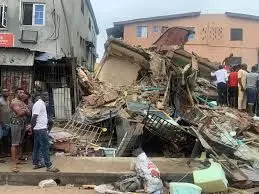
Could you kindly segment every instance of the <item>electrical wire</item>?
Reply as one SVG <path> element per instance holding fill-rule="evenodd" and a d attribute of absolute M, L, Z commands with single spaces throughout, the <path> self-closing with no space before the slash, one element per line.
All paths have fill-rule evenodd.
<path fill-rule="evenodd" d="M 57 40 L 59 38 L 60 26 L 60 18 L 58 14 L 56 12 L 54 0 L 53 1 L 53 10 L 51 14 L 52 14 L 52 17 L 54 25 L 54 32 L 52 33 L 48 39 L 51 40 Z"/>

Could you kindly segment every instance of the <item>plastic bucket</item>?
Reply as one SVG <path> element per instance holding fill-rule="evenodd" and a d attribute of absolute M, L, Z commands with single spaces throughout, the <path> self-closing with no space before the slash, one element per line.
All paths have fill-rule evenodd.
<path fill-rule="evenodd" d="M 106 157 L 115 157 L 116 155 L 116 149 L 114 148 L 102 148 Z"/>

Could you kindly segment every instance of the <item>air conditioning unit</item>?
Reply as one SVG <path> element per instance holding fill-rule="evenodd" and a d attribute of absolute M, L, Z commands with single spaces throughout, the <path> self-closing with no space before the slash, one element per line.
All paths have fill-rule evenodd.
<path fill-rule="evenodd" d="M 26 43 L 37 44 L 38 40 L 38 31 L 26 30 L 22 30 L 21 37 L 19 40 L 23 43 Z"/>

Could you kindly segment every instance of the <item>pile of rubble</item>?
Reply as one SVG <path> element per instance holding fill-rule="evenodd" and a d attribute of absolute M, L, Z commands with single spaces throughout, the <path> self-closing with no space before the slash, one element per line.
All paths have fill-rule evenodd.
<path fill-rule="evenodd" d="M 152 157 L 152 147 L 165 157 L 185 157 L 192 158 L 199 157 L 204 151 L 208 157 L 221 164 L 227 175 L 235 183 L 239 183 L 239 186 L 254 186 L 259 180 L 256 176 L 255 169 L 259 168 L 259 142 L 257 132 L 259 132 L 259 125 L 247 114 L 228 107 L 217 107 L 216 101 L 216 87 L 209 78 L 211 72 L 215 70 L 217 66 L 208 60 L 200 57 L 194 53 L 189 53 L 182 48 L 158 47 L 147 49 L 131 46 L 118 39 L 109 39 L 106 44 L 106 51 L 99 70 L 95 75 L 90 73 L 83 67 L 77 67 L 78 78 L 80 85 L 80 90 L 83 95 L 82 100 L 73 117 L 62 129 L 73 135 L 69 138 L 75 148 L 72 155 L 95 156 L 132 156 L 132 151 L 139 147 L 143 147 L 145 152 Z"/>

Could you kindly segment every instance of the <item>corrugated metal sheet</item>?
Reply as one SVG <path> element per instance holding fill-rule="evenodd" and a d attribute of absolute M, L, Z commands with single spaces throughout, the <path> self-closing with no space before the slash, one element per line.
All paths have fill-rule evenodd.
<path fill-rule="evenodd" d="M 160 46 L 166 46 L 179 45 L 183 45 L 187 42 L 189 34 L 193 33 L 195 33 L 191 31 L 186 29 L 177 27 L 174 27 L 169 29 L 163 34 L 162 34 L 154 44 L 155 45 L 159 47 Z"/>

